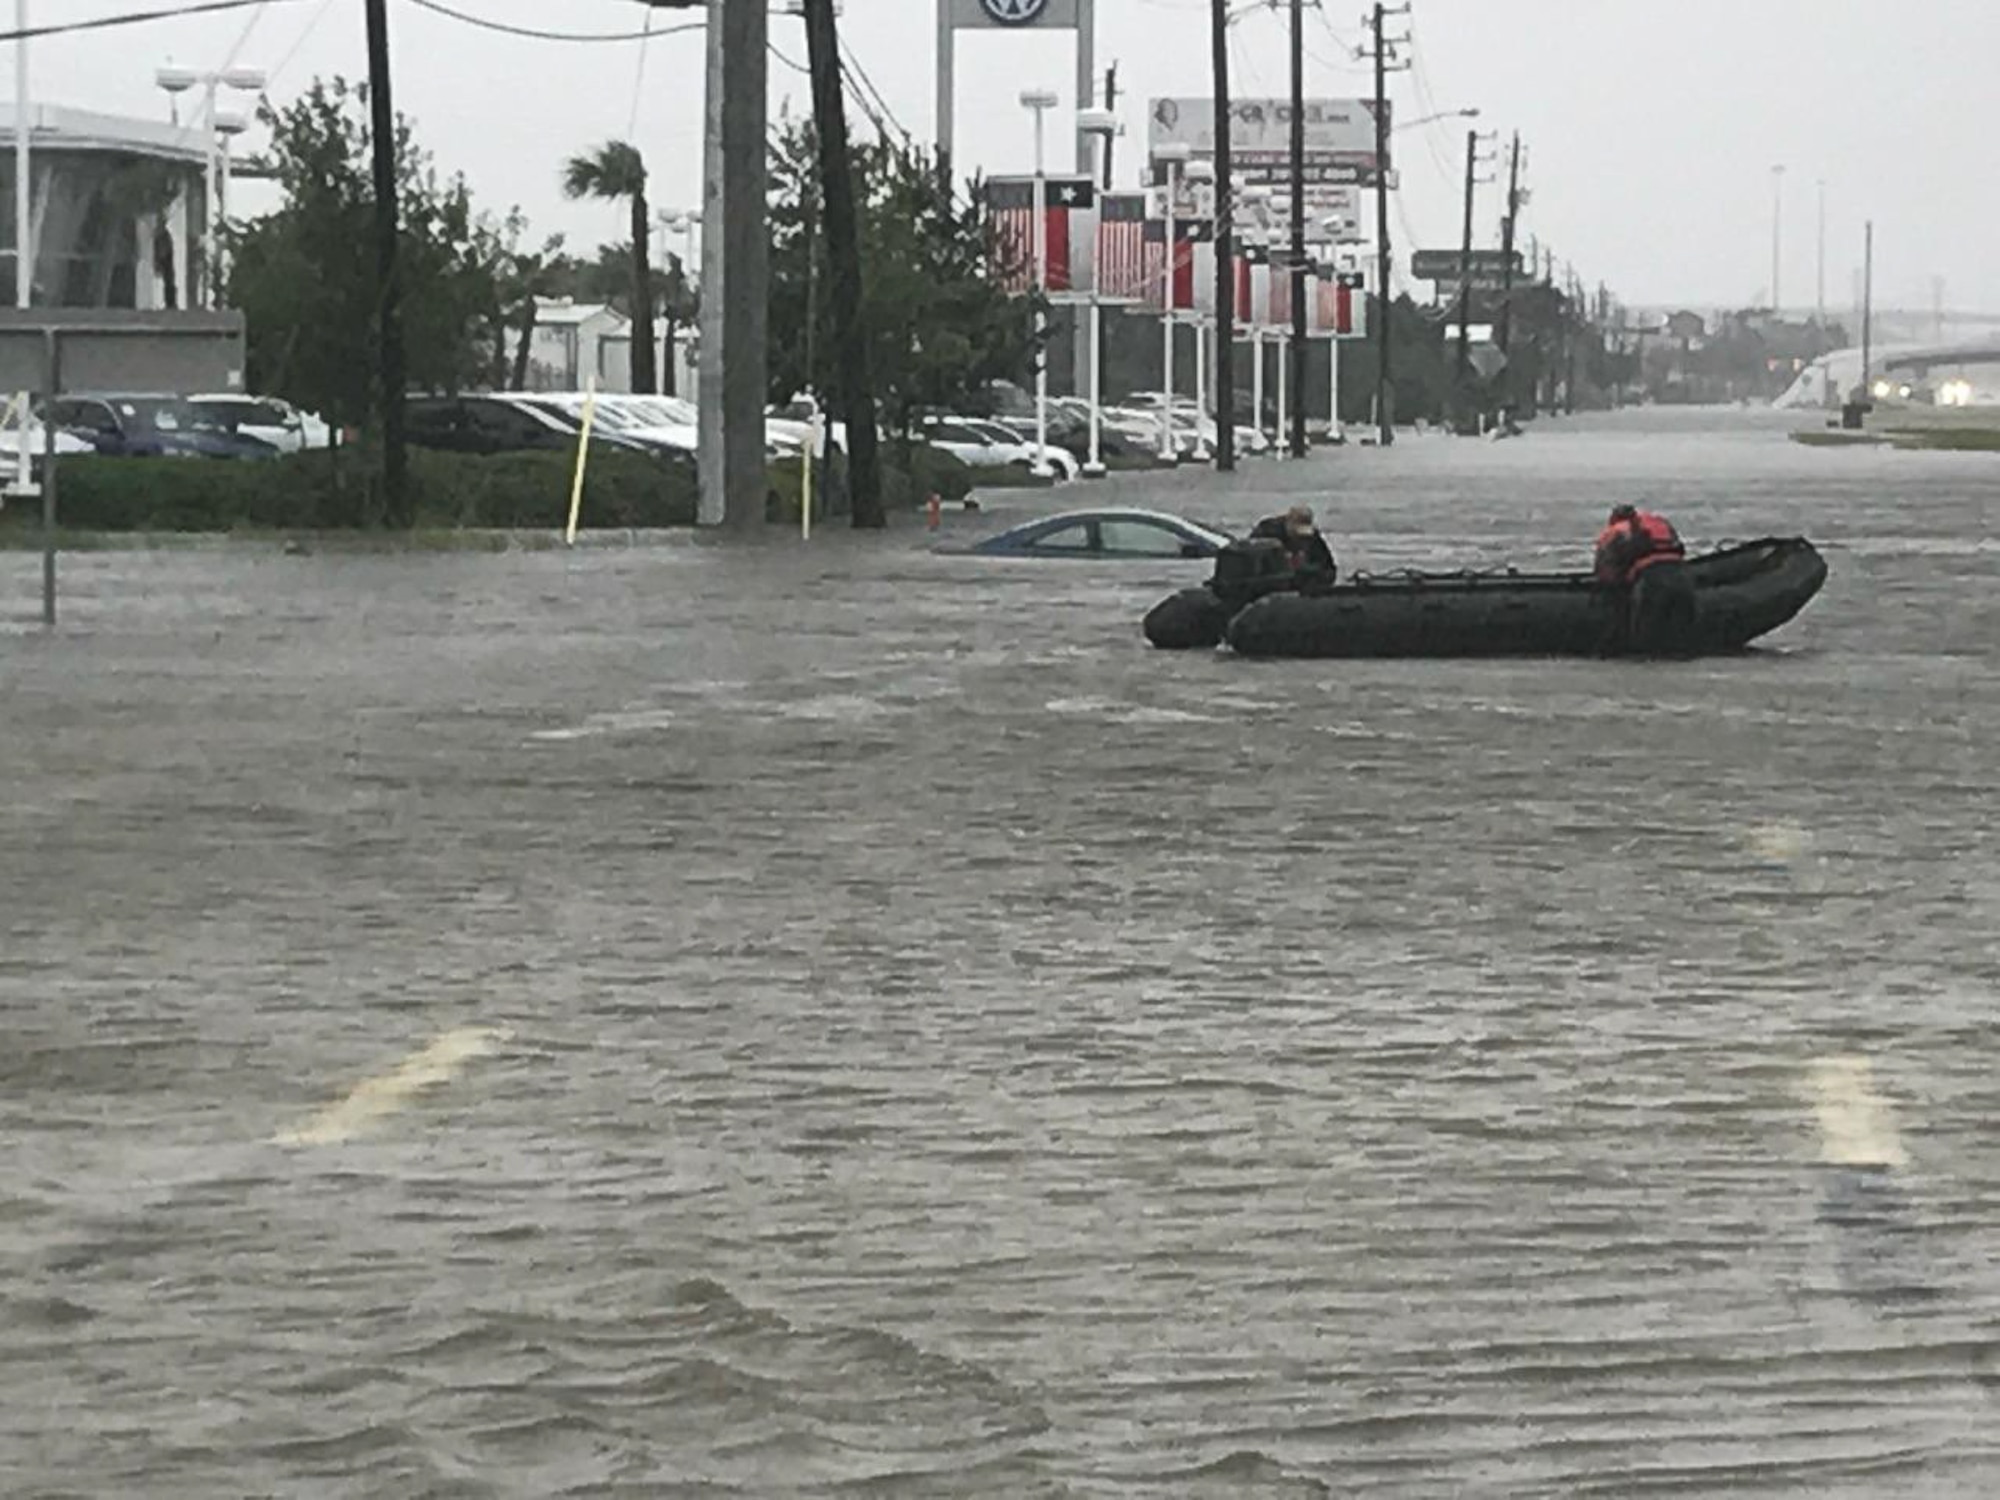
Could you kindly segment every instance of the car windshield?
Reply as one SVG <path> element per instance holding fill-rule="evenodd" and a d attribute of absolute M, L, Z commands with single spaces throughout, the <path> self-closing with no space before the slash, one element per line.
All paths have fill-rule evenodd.
<path fill-rule="evenodd" d="M 189 402 L 171 398 L 121 398 L 109 403 L 128 427 L 166 433 L 193 431 L 220 432 L 227 430 L 225 424 L 214 415 Z"/>

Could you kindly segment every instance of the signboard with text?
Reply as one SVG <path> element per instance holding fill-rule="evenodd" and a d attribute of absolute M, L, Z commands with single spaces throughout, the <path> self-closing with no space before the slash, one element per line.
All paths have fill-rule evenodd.
<path fill-rule="evenodd" d="M 1304 101 L 1303 157 L 1307 181 L 1371 186 L 1380 167 L 1375 114 L 1371 100 L 1317 98 Z M 1232 101 L 1229 133 L 1233 167 L 1245 182 L 1279 182 L 1287 179 L 1291 155 L 1291 104 L 1287 98 L 1246 98 Z M 1193 157 L 1213 157 L 1215 146 L 1213 98 L 1185 97 L 1151 99 L 1149 115 L 1149 154 L 1164 146 L 1185 147 Z"/>

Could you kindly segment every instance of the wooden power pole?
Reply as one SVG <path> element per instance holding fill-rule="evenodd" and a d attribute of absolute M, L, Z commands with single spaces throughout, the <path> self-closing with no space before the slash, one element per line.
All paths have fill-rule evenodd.
<path fill-rule="evenodd" d="M 408 500 L 404 417 L 406 384 L 398 257 L 399 220 L 395 166 L 396 129 L 391 87 L 387 0 L 366 0 L 366 19 L 377 264 L 378 329 L 376 415 L 383 447 L 382 481 L 385 518 L 391 525 L 412 526 L 415 517 Z"/>
<path fill-rule="evenodd" d="M 1301 459 L 1306 455 L 1305 409 L 1303 382 L 1308 317 L 1304 297 L 1306 281 L 1304 148 L 1303 0 L 1290 1 L 1290 243 L 1286 269 L 1290 294 L 1291 328 L 1287 356 L 1291 399 L 1289 449 L 1292 458 Z"/>
<path fill-rule="evenodd" d="M 845 426 L 852 523 L 855 528 L 881 528 L 885 523 L 880 486 L 875 407 L 868 368 L 866 327 L 851 163 L 844 113 L 842 73 L 833 0 L 803 0 L 835 326 L 837 384 L 830 405 Z"/>
<path fill-rule="evenodd" d="M 1216 322 L 1215 387 L 1217 442 L 1215 465 L 1220 472 L 1235 469 L 1233 357 L 1235 298 L 1231 129 L 1227 28 L 1229 19 L 1227 0 L 1211 0 L 1214 109 L 1214 159 L 1216 196 L 1214 230 Z"/>
<path fill-rule="evenodd" d="M 1520 143 L 1519 133 L 1515 132 L 1511 141 L 1507 195 L 1502 237 L 1501 292 L 1495 327 L 1495 345 L 1504 359 L 1510 359 L 1509 351 L 1512 323 L 1513 268 L 1520 197 L 1519 189 Z M 1508 392 L 1512 384 L 1511 364 L 1503 364 L 1499 373 L 1499 405 L 1504 410 L 1509 407 Z"/>

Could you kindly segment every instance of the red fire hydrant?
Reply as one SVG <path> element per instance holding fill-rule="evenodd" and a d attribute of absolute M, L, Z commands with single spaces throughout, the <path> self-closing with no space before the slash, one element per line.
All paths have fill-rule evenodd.
<path fill-rule="evenodd" d="M 940 496 L 935 492 L 931 492 L 928 497 L 926 503 L 927 529 L 935 531 L 940 528 L 941 521 L 941 505 Z"/>

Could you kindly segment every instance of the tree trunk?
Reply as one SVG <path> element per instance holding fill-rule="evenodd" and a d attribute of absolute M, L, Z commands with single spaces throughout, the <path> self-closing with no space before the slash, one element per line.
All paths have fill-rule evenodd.
<path fill-rule="evenodd" d="M 514 356 L 510 389 L 517 392 L 526 391 L 529 374 L 532 340 L 537 324 L 537 302 L 532 292 L 526 301 L 525 310 L 518 332 L 519 343 Z"/>
<path fill-rule="evenodd" d="M 633 268 L 631 369 L 632 387 L 635 393 L 654 394 L 658 389 L 649 243 L 650 235 L 650 214 L 647 196 L 643 189 L 634 193 L 632 201 Z"/>
<path fill-rule="evenodd" d="M 659 373 L 659 390 L 662 395 L 677 396 L 677 352 L 676 341 L 678 325 L 675 308 L 671 304 L 663 314 L 663 339 L 662 358 Z"/>

